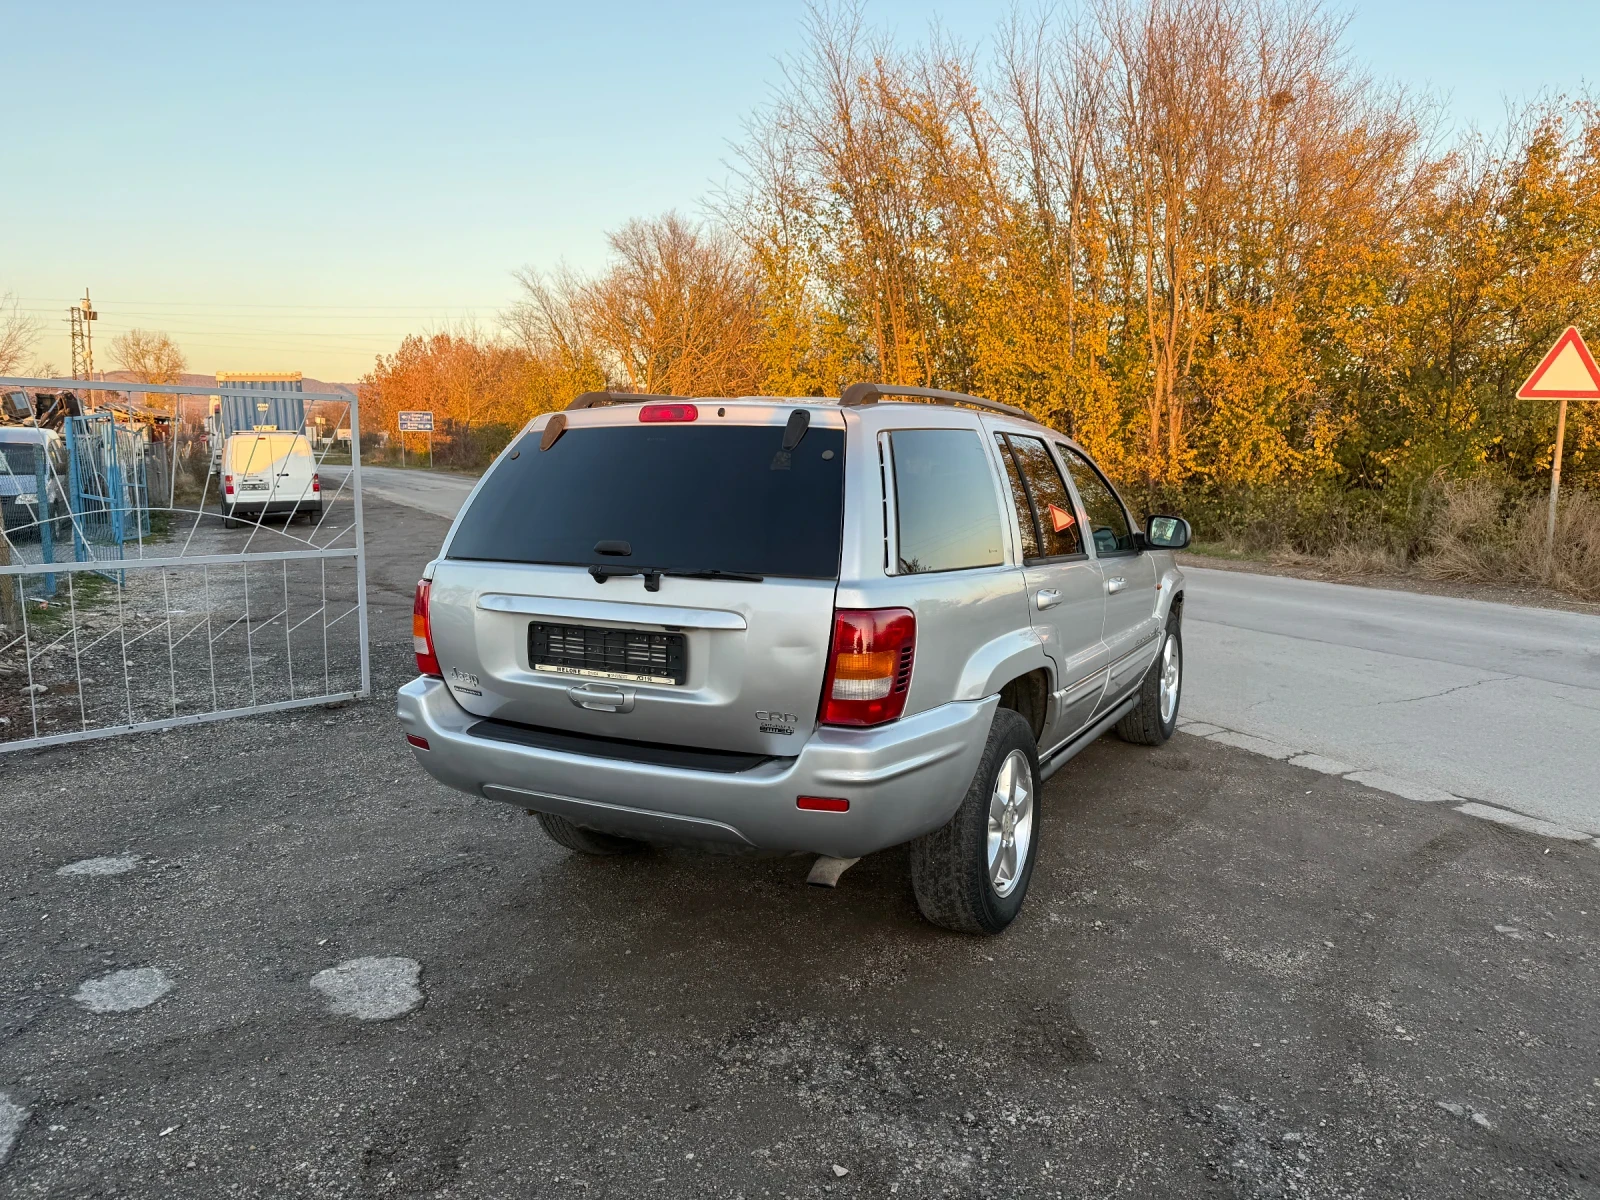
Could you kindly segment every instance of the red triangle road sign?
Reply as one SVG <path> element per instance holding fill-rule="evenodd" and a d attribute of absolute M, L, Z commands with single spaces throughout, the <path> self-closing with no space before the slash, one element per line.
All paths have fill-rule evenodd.
<path fill-rule="evenodd" d="M 1568 327 L 1518 390 L 1517 397 L 1521 399 L 1565 399 L 1600 400 L 1600 370 L 1576 328 Z"/>

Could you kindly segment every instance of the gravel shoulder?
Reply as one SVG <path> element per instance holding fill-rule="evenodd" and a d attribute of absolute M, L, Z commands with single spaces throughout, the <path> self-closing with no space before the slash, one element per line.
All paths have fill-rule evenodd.
<path fill-rule="evenodd" d="M 557 849 L 522 812 L 443 790 L 414 765 L 393 721 L 391 693 L 406 677 L 410 587 L 445 527 L 422 512 L 369 504 L 375 700 L 6 758 L 0 863 L 0 1144 L 17 1127 L 0 1185 L 4 1196 L 909 1196 L 1594 1197 L 1600 1185 L 1600 853 L 1587 844 L 1553 843 L 1184 734 L 1156 752 L 1102 739 L 1045 787 L 1040 862 L 1022 918 L 998 940 L 945 935 L 916 916 L 903 850 L 868 857 L 833 892 L 804 887 L 807 860 L 711 857 L 678 850 L 585 861 Z"/>

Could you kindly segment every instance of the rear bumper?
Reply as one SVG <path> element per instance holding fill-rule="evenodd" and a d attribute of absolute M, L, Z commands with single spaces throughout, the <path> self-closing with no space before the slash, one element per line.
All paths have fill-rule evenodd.
<path fill-rule="evenodd" d="M 471 736 L 467 731 L 480 719 L 460 708 L 441 680 L 422 676 L 398 690 L 398 716 L 405 731 L 428 741 L 430 750 L 413 749 L 416 760 L 447 786 L 528 809 L 560 815 L 588 828 L 660 842 L 728 844 L 778 852 L 808 852 L 853 858 L 907 841 L 945 823 L 962 801 L 982 755 L 998 698 L 951 703 L 873 730 L 823 729 L 816 731 L 796 758 L 772 759 L 736 774 L 690 770 L 559 752 Z M 848 813 L 802 811 L 795 803 L 800 794 L 849 799 Z"/>
<path fill-rule="evenodd" d="M 225 506 L 225 514 L 231 517 L 250 517 L 298 514 L 320 514 L 322 510 L 322 501 L 318 499 L 286 500 L 278 500 L 262 502 L 241 501 L 237 503 Z"/>

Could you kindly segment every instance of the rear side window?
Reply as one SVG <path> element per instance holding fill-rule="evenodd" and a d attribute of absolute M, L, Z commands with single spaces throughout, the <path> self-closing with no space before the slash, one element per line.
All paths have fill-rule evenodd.
<path fill-rule="evenodd" d="M 1075 508 L 1059 469 L 1044 442 L 1037 438 L 1002 433 L 995 435 L 1011 479 L 1023 541 L 1025 559 L 1068 557 L 1085 553 Z"/>
<path fill-rule="evenodd" d="M 1001 521 L 991 466 L 977 432 L 959 429 L 898 430 L 888 435 L 894 478 L 899 575 L 999 565 L 1003 562 Z"/>
<path fill-rule="evenodd" d="M 779 457 L 785 427 L 693 423 L 570 427 L 544 452 L 537 434 L 523 436 L 487 477 L 462 518 L 447 551 L 450 558 L 540 564 L 728 572 L 782 577 L 837 578 L 842 522 L 844 431 L 812 427 L 786 459 Z M 630 554 L 601 556 L 595 548 L 600 541 L 627 542 Z"/>
<path fill-rule="evenodd" d="M 1110 485 L 1088 460 L 1070 447 L 1063 445 L 1059 448 L 1083 503 L 1098 556 L 1136 551 L 1130 523 L 1123 505 Z"/>

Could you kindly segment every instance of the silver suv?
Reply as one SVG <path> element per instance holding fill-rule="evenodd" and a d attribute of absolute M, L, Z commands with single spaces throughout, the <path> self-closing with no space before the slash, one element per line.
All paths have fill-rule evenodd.
<path fill-rule="evenodd" d="M 959 931 L 998 933 L 1020 910 L 1039 846 L 1041 782 L 1108 728 L 1136 744 L 1161 745 L 1175 729 L 1180 692 L 1183 577 L 1170 554 L 1190 539 L 1183 519 L 1157 515 L 1141 530 L 1084 450 L 1019 410 L 962 394 L 861 383 L 839 399 L 702 399 L 595 393 L 530 424 L 478 483 L 416 591 L 413 638 L 421 676 L 398 691 L 398 715 L 419 763 L 445 785 L 527 809 L 557 843 L 586 854 L 615 854 L 662 842 L 820 855 L 812 877 L 828 883 L 859 856 L 910 841 L 915 899 L 929 921 Z"/>

